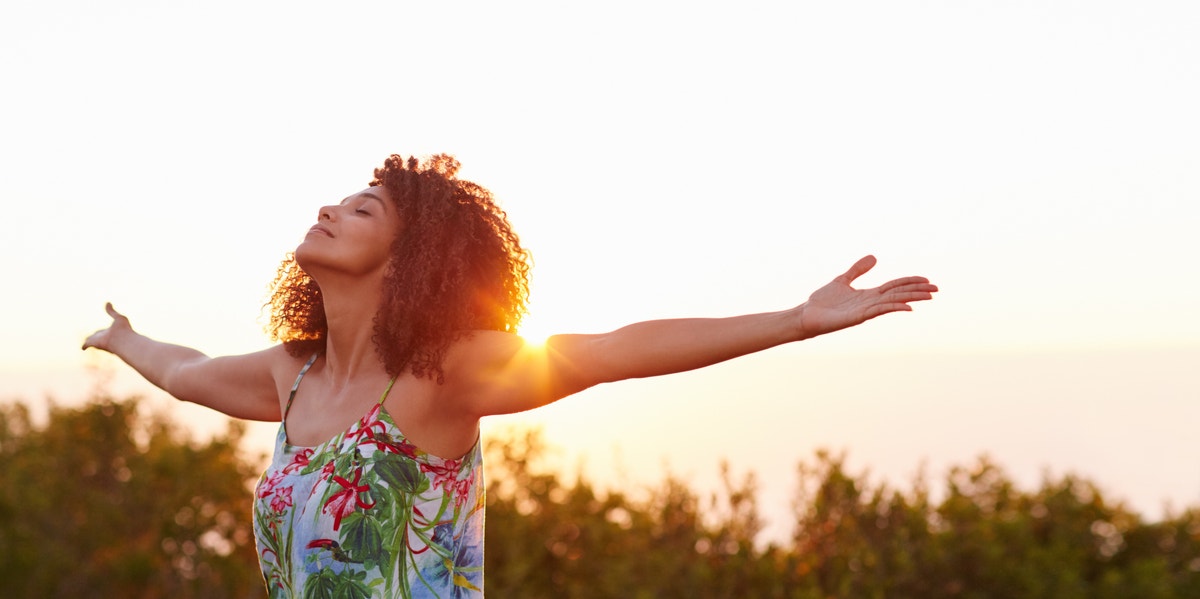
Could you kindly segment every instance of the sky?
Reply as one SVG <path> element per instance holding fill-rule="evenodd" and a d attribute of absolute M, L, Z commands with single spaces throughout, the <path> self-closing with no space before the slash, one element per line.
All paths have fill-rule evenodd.
<path fill-rule="evenodd" d="M 785 521 L 797 463 L 821 447 L 847 452 L 849 466 L 901 488 L 921 467 L 933 479 L 986 453 L 1029 488 L 1047 474 L 1080 473 L 1147 515 L 1200 502 L 1200 315 L 1200 109 L 1200 5 L 1184 1 L 561 3 L 70 2 L 13 0 L 0 6 L 0 195 L 6 223 L 1 261 L 0 397 L 71 404 L 98 384 L 118 393 L 142 393 L 201 432 L 221 429 L 221 417 L 173 403 L 108 356 L 77 350 L 85 335 L 108 324 L 102 305 L 111 300 L 143 333 L 220 356 L 267 347 L 261 308 L 274 269 L 315 220 L 318 208 L 360 190 L 388 154 L 454 153 L 464 165 L 460 175 L 492 189 L 535 259 L 532 305 L 523 333 L 602 332 L 640 319 L 724 315 L 787 309 L 869 252 L 880 259 L 863 286 L 920 273 L 942 287 L 937 299 L 861 327 L 691 373 L 601 386 L 545 409 L 485 422 L 485 433 L 539 425 L 566 465 L 615 486 L 652 482 L 668 471 L 713 487 L 719 460 L 757 475 L 772 526 Z M 247 443 L 267 448 L 273 427 L 256 424 Z"/>

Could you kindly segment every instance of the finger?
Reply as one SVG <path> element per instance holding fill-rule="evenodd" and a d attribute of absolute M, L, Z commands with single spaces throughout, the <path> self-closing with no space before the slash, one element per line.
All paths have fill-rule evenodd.
<path fill-rule="evenodd" d="M 933 297 L 932 293 L 920 291 L 910 291 L 903 293 L 896 293 L 889 295 L 885 298 L 887 303 L 883 305 L 897 303 L 906 303 L 911 302 L 931 300 Z"/>
<path fill-rule="evenodd" d="M 113 318 L 114 323 L 119 323 L 123 326 L 130 326 L 129 319 L 123 314 L 115 310 L 111 303 L 106 303 L 106 311 L 109 316 Z"/>
<path fill-rule="evenodd" d="M 927 278 L 918 276 L 910 276 L 901 278 L 886 282 L 878 287 L 879 292 L 885 293 L 894 289 L 907 286 L 920 285 L 927 285 L 932 286 L 929 282 Z"/>
<path fill-rule="evenodd" d="M 930 293 L 935 293 L 939 290 L 937 286 L 929 283 L 913 282 L 907 284 L 895 285 L 887 284 L 878 288 L 877 291 L 881 296 L 889 296 L 913 292 Z"/>
<path fill-rule="evenodd" d="M 872 255 L 867 255 L 859 260 L 847 271 L 835 279 L 848 285 L 874 267 L 876 263 L 876 258 Z"/>
<path fill-rule="evenodd" d="M 877 305 L 873 307 L 866 312 L 866 321 L 882 315 L 894 312 L 913 311 L 912 307 L 905 303 L 895 302 L 897 303 L 890 303 Z"/>

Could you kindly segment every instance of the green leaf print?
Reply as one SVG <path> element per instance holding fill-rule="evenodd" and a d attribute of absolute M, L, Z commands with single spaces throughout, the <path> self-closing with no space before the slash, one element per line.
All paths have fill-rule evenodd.
<path fill-rule="evenodd" d="M 342 525 L 342 544 L 352 560 L 363 563 L 367 569 L 371 569 L 378 563 L 383 547 L 383 535 L 381 526 L 377 520 L 360 512 L 350 514 L 344 519 Z"/>
<path fill-rule="evenodd" d="M 338 455 L 334 467 L 334 472 L 339 473 L 346 473 L 355 469 L 360 464 L 361 456 L 355 448 L 354 452 L 342 454 Z"/>
<path fill-rule="evenodd" d="M 337 587 L 334 595 L 335 599 L 371 599 L 371 587 L 364 582 L 366 572 L 358 572 L 356 573 L 343 573 L 339 578 Z"/>
<path fill-rule="evenodd" d="M 390 556 L 403 556 L 406 539 L 406 535 L 411 517 L 411 498 L 394 491 L 389 496 L 388 509 L 385 513 L 384 521 L 386 522 L 387 538 L 383 539 L 385 549 L 384 554 Z M 394 591 L 392 581 L 399 580 L 401 587 L 400 592 L 402 597 L 410 597 L 407 576 L 407 563 L 403 557 L 397 560 L 382 560 L 380 564 L 381 572 L 386 582 L 388 596 L 392 596 Z"/>
<path fill-rule="evenodd" d="M 318 573 L 309 577 L 305 583 L 303 595 L 303 599 L 334 599 L 336 590 L 338 583 L 336 576 L 330 569 L 323 569 Z"/>
<path fill-rule="evenodd" d="M 337 456 L 336 452 L 331 450 L 324 450 L 311 457 L 309 463 L 301 470 L 301 474 L 308 474 L 319 471 Z"/>
<path fill-rule="evenodd" d="M 307 580 L 304 591 L 303 599 L 370 599 L 372 593 L 371 588 L 365 581 L 367 573 L 363 571 L 356 571 L 344 570 L 338 574 L 329 568 L 325 568 Z"/>
<path fill-rule="evenodd" d="M 419 470 L 416 464 L 410 460 L 388 459 L 381 459 L 374 462 L 374 470 L 379 476 L 393 491 L 404 494 L 416 495 L 428 487 L 428 480 Z"/>
<path fill-rule="evenodd" d="M 271 566 L 268 572 L 264 572 L 269 593 L 271 597 L 291 597 L 291 579 L 288 575 L 292 534 L 292 529 L 282 525 L 283 515 L 278 513 L 261 510 L 256 510 L 255 517 L 259 530 L 264 532 L 259 537 L 262 552 L 272 555 Z M 278 536 L 283 531 L 283 537 Z"/>

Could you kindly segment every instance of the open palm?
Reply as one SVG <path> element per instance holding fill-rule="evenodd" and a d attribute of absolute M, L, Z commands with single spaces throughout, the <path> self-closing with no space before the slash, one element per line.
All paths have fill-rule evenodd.
<path fill-rule="evenodd" d="M 924 277 L 914 276 L 895 279 L 875 288 L 867 289 L 856 289 L 851 286 L 854 280 L 866 273 L 877 263 L 875 257 L 868 255 L 858 261 L 846 272 L 813 293 L 802 307 L 801 324 L 807 338 L 854 326 L 883 314 L 899 311 L 911 311 L 910 302 L 929 300 L 938 289 Z"/>

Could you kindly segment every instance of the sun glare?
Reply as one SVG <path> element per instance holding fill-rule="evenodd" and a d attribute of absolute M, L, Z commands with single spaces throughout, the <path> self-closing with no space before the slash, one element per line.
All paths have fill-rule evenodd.
<path fill-rule="evenodd" d="M 547 323 L 538 318 L 536 314 L 531 312 L 523 320 L 518 329 L 518 333 L 529 345 L 543 346 L 547 339 L 555 332 L 547 328 Z"/>

